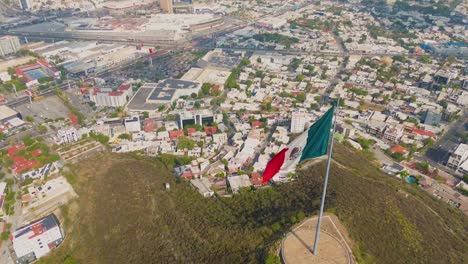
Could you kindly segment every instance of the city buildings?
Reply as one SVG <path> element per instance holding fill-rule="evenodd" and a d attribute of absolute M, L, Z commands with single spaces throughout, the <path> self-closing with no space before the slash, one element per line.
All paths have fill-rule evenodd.
<path fill-rule="evenodd" d="M 19 3 L 20 3 L 20 7 L 24 10 L 30 10 L 32 7 L 31 0 L 20 0 Z"/>
<path fill-rule="evenodd" d="M 125 128 L 128 133 L 138 132 L 141 131 L 141 124 L 140 120 L 138 116 L 135 116 L 127 118 L 124 121 Z"/>
<path fill-rule="evenodd" d="M 4 181 L 0 182 L 0 218 L 2 218 L 4 214 L 3 207 L 6 194 L 6 189 L 7 185 L 6 182 L 2 182 Z"/>
<path fill-rule="evenodd" d="M 0 105 L 0 132 L 2 132 L 6 134 L 8 134 L 16 128 L 23 126 L 25 123 L 22 119 L 22 118 L 21 114 L 7 106 L 3 105 Z"/>
<path fill-rule="evenodd" d="M 57 144 L 61 145 L 62 144 L 67 144 L 75 142 L 81 139 L 81 135 L 78 130 L 74 127 L 65 127 L 67 128 L 62 128 L 57 131 L 56 140 Z"/>
<path fill-rule="evenodd" d="M 3 36 L 5 37 L 0 37 L 0 56 L 5 56 L 13 54 L 20 50 L 21 45 L 20 44 L 18 37 L 14 36 Z"/>
<path fill-rule="evenodd" d="M 13 248 L 17 257 L 17 263 L 28 263 L 38 259 L 44 256 L 61 244 L 64 238 L 59 222 L 54 214 L 52 214 L 17 229 L 12 235 Z"/>
<path fill-rule="evenodd" d="M 215 121 L 213 112 L 209 110 L 199 110 L 197 111 L 190 112 L 188 111 L 184 111 L 178 114 L 178 120 L 179 128 L 183 130 L 184 126 L 191 125 L 201 125 L 206 124 L 210 125 Z"/>
<path fill-rule="evenodd" d="M 27 186 L 27 193 L 22 195 L 21 199 L 23 208 L 22 209 L 22 218 L 25 220 L 33 220 L 42 215 L 45 215 L 54 211 L 58 207 L 67 203 L 71 199 L 77 196 L 72 187 L 64 177 L 58 177 L 49 180 L 42 184 L 35 184 Z"/>
<path fill-rule="evenodd" d="M 307 120 L 307 114 L 304 112 L 293 112 L 292 114 L 291 121 L 290 132 L 293 133 L 300 133 L 304 132 L 306 120 Z"/>
<path fill-rule="evenodd" d="M 159 0 L 160 8 L 161 8 L 163 12 L 170 14 L 174 13 L 173 12 L 173 0 Z"/>
<path fill-rule="evenodd" d="M 436 125 L 440 123 L 442 116 L 443 115 L 439 112 L 435 112 L 428 110 L 426 110 L 426 111 L 423 118 L 423 123 L 429 125 Z"/>
<path fill-rule="evenodd" d="M 447 163 L 447 166 L 461 173 L 462 174 L 468 174 L 468 145 L 466 144 L 461 144 L 463 143 L 459 144 L 455 150 L 450 156 Z"/>
<path fill-rule="evenodd" d="M 228 186 L 230 187 L 233 193 L 237 193 L 241 188 L 247 188 L 251 186 L 252 186 L 252 184 L 248 176 L 248 175 L 243 174 L 245 175 L 229 176 L 227 178 Z"/>
<path fill-rule="evenodd" d="M 127 100 L 133 96 L 133 92 L 131 84 L 121 84 L 117 89 L 107 88 L 97 88 L 89 89 L 85 88 L 81 90 L 84 95 L 88 94 L 90 101 L 94 102 L 96 106 L 109 107 L 120 107 L 124 106 L 127 102 Z"/>
<path fill-rule="evenodd" d="M 61 72 L 56 69 L 50 65 L 47 61 L 43 59 L 39 59 L 36 63 L 23 66 L 16 68 L 16 76 L 24 78 L 27 80 L 26 85 L 29 87 L 39 84 L 38 79 L 43 78 L 60 78 Z"/>
<path fill-rule="evenodd" d="M 182 96 L 191 96 L 193 93 L 197 95 L 201 87 L 201 83 L 197 82 L 180 80 L 178 79 L 165 79 L 156 84 L 150 84 L 154 87 L 153 90 L 146 100 L 147 103 L 160 104 L 165 104 L 173 102 Z M 145 85 L 150 85 L 149 83 Z"/>
<path fill-rule="evenodd" d="M 199 179 L 194 179 L 190 180 L 190 182 L 197 190 L 203 197 L 208 198 L 214 195 L 214 191 L 210 189 L 211 185 L 211 184 L 207 178 L 201 178 Z"/>

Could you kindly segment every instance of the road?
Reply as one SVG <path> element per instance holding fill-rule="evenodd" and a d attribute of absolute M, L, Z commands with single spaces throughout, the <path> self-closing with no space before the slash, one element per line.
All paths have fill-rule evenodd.
<path fill-rule="evenodd" d="M 434 143 L 434 147 L 430 148 L 425 154 L 424 156 L 435 162 L 442 163 L 447 161 L 450 153 L 459 143 L 457 137 L 461 132 L 465 132 L 465 124 L 468 123 L 468 113 L 465 113 L 461 118 L 451 125 L 449 129 L 438 141 Z"/>
<path fill-rule="evenodd" d="M 269 133 L 265 139 L 262 143 L 258 148 L 258 151 L 256 151 L 255 156 L 251 164 L 255 164 L 257 162 L 260 155 L 264 150 L 266 148 L 270 141 L 270 139 L 273 135 L 276 129 L 277 125 L 278 124 L 274 124 L 270 129 Z"/>
<path fill-rule="evenodd" d="M 444 166 L 448 160 L 450 153 L 460 144 L 458 135 L 463 132 L 466 132 L 466 127 L 468 124 L 468 113 L 465 111 L 464 115 L 460 119 L 450 126 L 449 130 L 436 142 L 434 144 L 427 152 L 422 155 L 417 155 L 416 158 L 428 162 L 431 166 L 448 173 L 460 179 L 462 177 L 458 175 L 453 170 L 445 166 Z"/>
<path fill-rule="evenodd" d="M 384 56 L 395 56 L 397 55 L 402 56 L 413 57 L 417 57 L 422 56 L 417 54 L 405 53 L 394 52 L 390 53 L 365 53 L 353 51 L 335 52 L 313 51 L 301 51 L 278 49 L 257 49 L 253 48 L 231 47 L 217 47 L 225 50 L 238 51 L 262 52 L 273 52 L 282 54 L 287 55 L 312 55 L 328 57 L 348 57 L 352 55 L 365 57 Z M 424 55 L 435 56 L 434 54 L 426 54 Z M 211 45 L 210 47 L 204 47 L 207 49 L 212 49 Z"/>
<path fill-rule="evenodd" d="M 21 205 L 21 199 L 16 199 L 16 195 L 15 194 L 14 214 L 10 216 L 7 217 L 7 221 L 6 222 L 12 224 L 9 230 L 11 234 L 12 233 L 19 227 L 21 226 L 22 222 L 21 216 L 22 212 Z M 8 249 L 11 244 L 11 240 L 6 240 L 8 241 L 3 241 L 3 242 L 0 248 L 0 263 L 5 264 L 9 264 L 14 262 L 11 258 L 10 253 Z M 12 187 L 13 191 L 17 194 L 20 190 L 19 187 L 19 183 L 15 182 Z M 14 176 L 10 174 L 7 174 L 6 178 L 14 178 Z M 6 251 L 5 255 L 2 253 Z"/>

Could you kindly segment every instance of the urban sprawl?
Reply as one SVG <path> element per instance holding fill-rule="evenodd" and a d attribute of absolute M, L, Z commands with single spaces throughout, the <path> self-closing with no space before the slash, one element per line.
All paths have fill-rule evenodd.
<path fill-rule="evenodd" d="M 31 263 L 59 246 L 66 237 L 61 222 L 60 207 L 77 197 L 66 166 L 102 152 L 132 153 L 161 159 L 168 163 L 177 158 L 173 176 L 187 181 L 204 197 L 225 196 L 295 180 L 296 174 L 276 176 L 270 182 L 262 183 L 262 173 L 270 159 L 338 102 L 335 140 L 362 153 L 377 163 L 385 173 L 420 188 L 468 214 L 468 125 L 466 111 L 468 103 L 468 81 L 466 29 L 467 5 L 463 1 L 447 10 L 439 0 L 440 8 L 416 10 L 417 3 L 431 1 L 388 1 L 384 6 L 374 6 L 364 1 L 351 1 L 347 3 L 304 1 L 209 1 L 201 2 L 164 0 L 156 1 L 56 1 L 22 0 L 9 5 L 0 5 L 18 15 L 0 14 L 0 199 L 1 263 Z"/>

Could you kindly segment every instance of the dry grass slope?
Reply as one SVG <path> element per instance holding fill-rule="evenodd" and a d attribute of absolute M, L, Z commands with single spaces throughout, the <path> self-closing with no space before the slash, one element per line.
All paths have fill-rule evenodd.
<path fill-rule="evenodd" d="M 391 178 L 381 172 L 367 161 L 365 157 L 338 145 L 334 158 L 341 164 L 333 167 L 330 189 L 331 189 L 334 202 L 330 205 L 347 228 L 352 238 L 356 243 L 356 252 L 361 262 L 392 263 L 468 263 L 468 219 L 458 210 L 432 197 L 418 188 Z"/>
<path fill-rule="evenodd" d="M 204 199 L 185 182 L 177 182 L 166 165 L 157 160 L 128 155 L 104 154 L 71 168 L 74 173 L 69 175 L 80 197 L 74 204 L 64 208 L 68 235 L 64 245 L 39 263 L 259 263 L 263 262 L 272 244 L 278 241 L 282 234 L 304 215 L 316 213 L 321 190 L 322 178 L 326 164 L 322 162 L 301 173 L 296 182 L 253 192 L 246 191 L 231 198 Z M 383 174 L 362 156 L 337 144 L 330 183 L 328 206 L 346 226 L 354 243 L 353 248 L 359 260 L 364 263 L 466 263 L 468 247 L 467 242 L 467 218 L 454 209 L 411 186 L 394 180 Z M 171 191 L 164 191 L 164 182 L 171 183 Z"/>

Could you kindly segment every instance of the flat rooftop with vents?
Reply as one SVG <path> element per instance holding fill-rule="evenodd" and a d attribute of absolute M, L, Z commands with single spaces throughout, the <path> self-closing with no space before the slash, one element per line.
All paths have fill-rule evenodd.
<path fill-rule="evenodd" d="M 199 94 L 198 93 L 201 87 L 201 83 L 191 81 L 175 79 L 165 79 L 156 84 L 156 86 L 147 98 L 146 101 L 147 103 L 162 104 L 170 103 L 175 100 L 182 96 L 189 96 L 193 93 Z"/>

